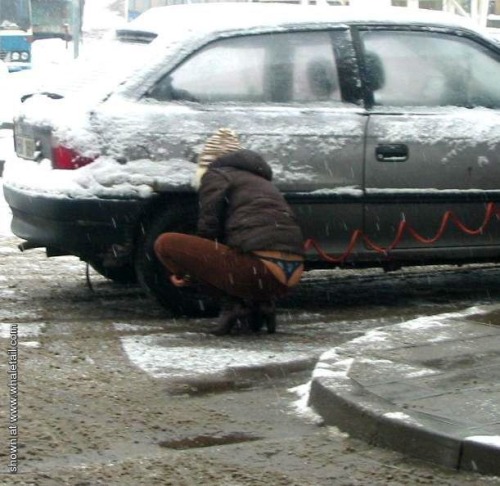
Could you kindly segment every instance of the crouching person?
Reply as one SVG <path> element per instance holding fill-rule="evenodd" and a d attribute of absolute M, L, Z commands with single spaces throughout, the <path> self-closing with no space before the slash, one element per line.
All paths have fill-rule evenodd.
<path fill-rule="evenodd" d="M 269 333 L 276 329 L 275 300 L 286 294 L 289 289 L 299 283 L 303 270 L 303 237 L 292 211 L 277 188 L 272 183 L 272 169 L 258 153 L 240 148 L 239 140 L 234 132 L 228 129 L 221 129 L 208 140 L 200 156 L 195 184 L 199 193 L 198 236 L 175 233 L 165 233 L 159 236 L 155 243 L 155 252 L 161 262 L 172 274 L 170 278 L 175 286 L 184 286 L 195 280 L 203 285 L 211 295 L 221 295 L 222 309 L 215 334 L 229 334 L 236 323 L 245 323 L 256 333 L 265 324 Z"/>

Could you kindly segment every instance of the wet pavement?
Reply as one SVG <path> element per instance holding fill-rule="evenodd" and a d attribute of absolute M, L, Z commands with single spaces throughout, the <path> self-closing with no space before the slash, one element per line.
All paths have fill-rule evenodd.
<path fill-rule="evenodd" d="M 366 441 L 456 469 L 500 476 L 500 326 L 500 304 L 472 307 L 463 312 L 450 312 L 428 318 L 419 318 L 369 331 L 363 336 L 334 348 L 322 355 L 315 368 L 310 393 L 309 402 L 327 423 Z"/>
<path fill-rule="evenodd" d="M 379 270 L 310 272 L 290 298 L 279 305 L 277 334 L 211 336 L 214 319 L 173 319 L 134 286 L 118 286 L 91 272 L 87 282 L 85 265 L 72 256 L 47 259 L 43 251 L 18 252 L 16 237 L 0 237 L 0 345 L 5 352 L 0 368 L 6 375 L 10 338 L 14 328 L 18 337 L 20 401 L 18 475 L 6 475 L 8 427 L 0 427 L 0 484 L 53 486 L 81 484 L 130 486 L 159 484 L 176 486 L 236 484 L 258 486 L 351 486 L 355 485 L 400 486 L 415 484 L 448 486 L 500 484 L 500 479 L 487 474 L 486 464 L 478 462 L 480 474 L 456 469 L 455 461 L 433 463 L 416 458 L 418 450 L 405 447 L 410 435 L 399 423 L 397 431 L 403 443 L 385 442 L 386 447 L 376 447 L 371 437 L 341 432 L 347 425 L 325 426 L 306 404 L 311 378 L 314 374 L 313 401 L 322 366 L 333 351 L 355 358 L 376 359 L 368 351 L 368 342 L 375 351 L 399 328 L 399 336 L 417 331 L 420 339 L 387 344 L 382 358 L 395 363 L 397 347 L 438 346 L 453 341 L 458 324 L 473 322 L 480 327 L 491 327 L 491 336 L 496 336 L 496 328 L 492 325 L 500 298 L 500 268 L 495 265 L 412 269 L 387 274 Z M 354 397 L 350 418 L 356 421 L 363 399 L 345 394 L 329 395 L 328 410 L 341 409 L 341 399 Z M 455 449 L 434 434 L 429 442 L 455 458 Z M 436 347 L 435 362 L 414 367 L 437 368 L 443 353 Z M 11 388 L 0 387 L 0 403 L 8 404 Z M 0 416 L 5 424 L 9 417 L 6 406 L 0 408 Z M 365 421 L 379 430 L 378 416 Z M 389 419 L 400 415 L 398 406 L 390 409 Z M 379 356 L 371 369 L 380 370 Z M 318 408 L 328 424 L 331 417 Z M 337 384 L 348 381 L 338 374 Z M 466 437 L 478 437 L 476 429 Z M 447 371 L 456 366 L 452 360 Z"/>

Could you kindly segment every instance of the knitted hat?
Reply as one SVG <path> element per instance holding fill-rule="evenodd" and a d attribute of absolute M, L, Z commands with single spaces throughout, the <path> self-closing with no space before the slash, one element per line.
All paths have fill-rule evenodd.
<path fill-rule="evenodd" d="M 215 159 L 221 156 L 241 149 L 241 146 L 237 134 L 232 130 L 228 128 L 219 128 L 215 134 L 208 138 L 201 153 L 198 158 L 198 166 L 207 168 Z"/>
<path fill-rule="evenodd" d="M 237 134 L 232 130 L 228 128 L 219 128 L 215 134 L 208 138 L 198 158 L 198 167 L 194 176 L 192 184 L 198 190 L 201 184 L 201 180 L 209 165 L 220 156 L 236 151 L 241 149 L 240 143 Z"/>

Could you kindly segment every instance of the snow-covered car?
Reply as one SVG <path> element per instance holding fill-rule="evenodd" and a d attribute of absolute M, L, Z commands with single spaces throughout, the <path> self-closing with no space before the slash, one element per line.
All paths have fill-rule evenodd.
<path fill-rule="evenodd" d="M 153 253 L 152 244 L 159 233 L 166 231 L 194 232 L 198 200 L 191 183 L 197 156 L 205 140 L 221 126 L 235 129 L 245 147 L 260 152 L 273 167 L 275 182 L 294 208 L 304 233 L 308 268 L 380 266 L 391 270 L 403 265 L 500 261 L 500 47 L 465 20 L 438 12 L 397 8 L 359 11 L 353 8 L 244 3 L 232 4 L 217 3 L 153 8 L 118 31 L 112 52 L 95 53 L 90 63 L 81 62 L 69 71 L 74 81 L 58 76 L 59 87 L 46 85 L 40 93 L 26 97 L 14 126 L 17 157 L 7 162 L 3 193 L 13 212 L 12 232 L 23 240 L 22 249 L 45 247 L 49 256 L 76 255 L 112 280 L 138 281 L 164 304 L 176 312 L 194 314 L 214 308 L 192 291 L 171 287 Z"/>

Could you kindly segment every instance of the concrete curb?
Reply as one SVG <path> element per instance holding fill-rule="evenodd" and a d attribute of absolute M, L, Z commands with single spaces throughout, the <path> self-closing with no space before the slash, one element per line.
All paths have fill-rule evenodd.
<path fill-rule="evenodd" d="M 334 425 L 353 436 L 364 440 L 371 444 L 389 448 L 425 460 L 438 463 L 455 469 L 459 461 L 461 450 L 460 438 L 442 433 L 436 433 L 432 428 L 426 427 L 411 416 L 402 411 L 395 412 L 394 407 L 375 398 L 368 396 L 354 387 L 350 390 L 346 388 L 342 393 L 334 386 L 330 378 L 315 378 L 311 384 L 310 403 L 328 425 Z"/>
<path fill-rule="evenodd" d="M 310 390 L 309 403 L 328 425 L 334 425 L 353 436 L 373 444 L 393 449 L 405 454 L 456 469 L 500 476 L 500 415 L 495 412 L 500 409 L 498 380 L 493 376 L 491 381 L 475 379 L 485 370 L 484 361 L 480 367 L 469 356 L 481 356 L 481 350 L 493 359 L 493 366 L 486 367 L 488 373 L 500 372 L 500 359 L 496 362 L 491 352 L 496 349 L 500 358 L 500 328 L 462 319 L 453 314 L 442 314 L 423 329 L 414 321 L 378 329 L 323 354 L 314 371 Z M 470 310 L 471 315 L 481 315 L 484 310 L 476 308 Z M 471 384 L 468 388 L 462 385 L 467 378 Z M 449 363 L 463 363 L 453 368 Z"/>
<path fill-rule="evenodd" d="M 270 363 L 261 365 L 247 366 L 231 366 L 221 372 L 190 376 L 184 376 L 180 378 L 161 378 L 167 384 L 170 393 L 188 393 L 195 394 L 200 393 L 215 392 L 232 389 L 241 389 L 250 387 L 265 380 L 284 378 L 294 373 L 309 371 L 314 368 L 314 366 L 317 361 L 317 357 L 310 357 L 279 363 Z"/>

